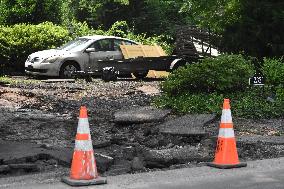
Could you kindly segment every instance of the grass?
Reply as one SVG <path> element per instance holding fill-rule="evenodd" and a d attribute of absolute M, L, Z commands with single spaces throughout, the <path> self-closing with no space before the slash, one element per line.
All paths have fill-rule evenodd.
<path fill-rule="evenodd" d="M 19 84 L 31 84 L 40 83 L 40 81 L 27 79 L 23 79 L 15 78 L 7 76 L 0 76 L 0 83 L 5 84 L 10 84 L 14 85 Z"/>

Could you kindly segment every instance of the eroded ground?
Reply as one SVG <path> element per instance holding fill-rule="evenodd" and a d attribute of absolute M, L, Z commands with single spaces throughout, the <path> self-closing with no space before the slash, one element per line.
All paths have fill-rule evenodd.
<path fill-rule="evenodd" d="M 199 165 L 206 161 L 211 161 L 213 157 L 220 118 L 214 117 L 199 127 L 205 131 L 205 135 L 183 134 L 166 134 L 161 132 L 161 125 L 180 117 L 171 113 L 163 120 L 152 123 L 132 123 L 118 124 L 114 122 L 114 112 L 125 110 L 135 106 L 151 106 L 151 100 L 160 93 L 159 88 L 160 80 L 139 81 L 131 79 L 120 80 L 115 82 L 104 82 L 99 79 L 95 79 L 90 84 L 82 80 L 77 80 L 73 83 L 60 82 L 56 83 L 48 83 L 37 80 L 29 80 L 24 77 L 15 79 L 11 84 L 4 83 L 0 84 L 0 140 L 18 142 L 25 142 L 39 145 L 44 148 L 61 148 L 72 153 L 74 145 L 74 137 L 76 133 L 79 109 L 81 105 L 87 105 L 91 132 L 95 152 L 109 158 L 98 161 L 100 170 L 103 174 L 112 175 L 132 172 L 174 168 Z M 239 155 L 242 160 L 269 158 L 283 156 L 284 152 L 283 126 L 284 122 L 282 119 L 264 120 L 250 120 L 239 118 L 233 118 L 235 130 L 238 140 Z M 27 163 L 33 163 L 41 160 L 50 165 L 55 169 L 59 166 L 68 166 L 57 159 L 53 162 L 51 156 L 40 157 Z M 0 160 L 0 167 L 6 163 Z"/>

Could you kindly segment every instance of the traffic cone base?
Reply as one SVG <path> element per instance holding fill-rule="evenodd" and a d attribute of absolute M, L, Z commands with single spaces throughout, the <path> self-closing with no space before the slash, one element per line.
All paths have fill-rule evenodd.
<path fill-rule="evenodd" d="M 207 164 L 208 166 L 217 168 L 222 169 L 238 168 L 245 167 L 247 166 L 247 163 L 243 162 L 239 162 L 238 164 L 217 164 L 213 162 L 208 162 Z"/>
<path fill-rule="evenodd" d="M 61 181 L 71 186 L 85 186 L 94 185 L 107 184 L 107 179 L 104 177 L 100 177 L 98 176 L 97 178 L 89 180 L 78 180 L 72 179 L 69 177 L 64 177 L 60 180 L 63 180 Z"/>

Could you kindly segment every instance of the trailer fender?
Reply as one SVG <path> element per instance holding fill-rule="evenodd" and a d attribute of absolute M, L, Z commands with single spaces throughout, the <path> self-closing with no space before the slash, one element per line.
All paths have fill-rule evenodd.
<path fill-rule="evenodd" d="M 176 66 L 174 65 L 178 65 L 181 60 L 182 62 L 182 59 L 174 59 L 171 64 L 170 66 L 170 70 L 174 70 L 172 69 Z"/>

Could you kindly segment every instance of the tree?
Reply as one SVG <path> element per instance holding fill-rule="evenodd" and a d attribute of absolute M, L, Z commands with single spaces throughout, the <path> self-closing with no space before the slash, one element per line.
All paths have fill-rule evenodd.
<path fill-rule="evenodd" d="M 237 53 L 243 52 L 248 55 L 260 58 L 267 56 L 283 56 L 284 48 L 284 37 L 283 33 L 284 25 L 284 4 L 283 0 L 207 0 L 189 0 L 183 4 L 180 10 L 188 14 L 188 20 L 203 27 L 209 28 L 220 35 L 222 40 L 219 44 L 220 47 L 223 51 Z"/>
<path fill-rule="evenodd" d="M 61 13 L 62 1 L 60 0 L 1 0 L 0 9 L 1 13 L 0 20 L 0 24 L 6 24 L 11 25 L 19 23 L 33 23 L 35 24 L 40 23 L 46 21 L 50 21 L 57 24 L 61 23 Z"/>
<path fill-rule="evenodd" d="M 240 13 L 240 5 L 241 7 L 239 0 L 190 0 L 184 2 L 180 9 L 180 11 L 186 13 L 187 15 L 187 19 L 188 23 L 196 24 L 202 27 L 208 28 L 209 27 L 213 30 L 218 33 L 221 33 L 227 25 L 232 25 L 230 24 L 234 23 L 239 20 L 240 16 L 239 11 Z"/>
<path fill-rule="evenodd" d="M 222 35 L 223 36 L 222 45 L 224 50 L 232 52 L 238 52 L 242 51 L 246 54 L 260 58 L 265 57 L 273 57 L 275 56 L 280 57 L 284 55 L 284 37 L 283 33 L 284 27 L 284 4 L 283 0 L 240 0 L 241 5 L 240 14 L 241 16 L 238 21 L 226 27 Z"/>

